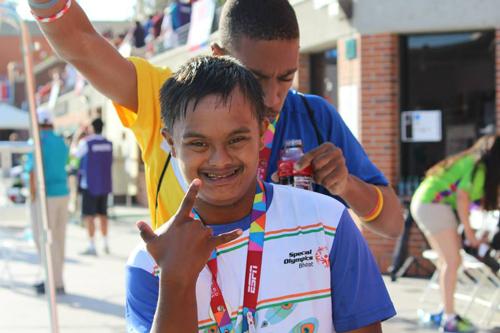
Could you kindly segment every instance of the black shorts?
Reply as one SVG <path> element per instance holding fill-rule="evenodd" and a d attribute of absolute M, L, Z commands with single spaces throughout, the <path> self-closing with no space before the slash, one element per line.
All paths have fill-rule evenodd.
<path fill-rule="evenodd" d="M 96 196 L 92 195 L 86 190 L 82 190 L 82 214 L 85 216 L 106 215 L 107 215 L 107 200 L 108 196 L 107 194 L 103 195 Z"/>

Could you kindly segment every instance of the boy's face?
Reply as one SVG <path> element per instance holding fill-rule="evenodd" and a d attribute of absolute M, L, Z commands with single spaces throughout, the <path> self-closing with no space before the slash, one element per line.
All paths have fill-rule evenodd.
<path fill-rule="evenodd" d="M 291 88 L 294 76 L 298 69 L 299 53 L 299 39 L 289 40 L 255 40 L 242 36 L 238 42 L 237 50 L 234 50 L 231 55 L 241 61 L 255 76 L 261 84 L 265 95 L 265 112 L 267 117 L 272 120 L 278 115 L 282 108 L 289 90 Z M 219 52 L 214 50 L 216 54 Z"/>
<path fill-rule="evenodd" d="M 172 133 L 163 133 L 171 148 L 172 156 L 178 159 L 185 180 L 189 185 L 196 177 L 203 181 L 198 197 L 213 206 L 227 206 L 237 203 L 250 191 L 254 191 L 256 177 L 259 158 L 258 153 L 264 146 L 265 133 L 268 125 L 267 121 L 260 126 L 252 111 L 250 102 L 246 101 L 239 89 L 235 89 L 231 94 L 226 105 L 221 104 L 219 96 L 212 95 L 204 97 L 198 104 L 194 112 L 192 110 L 193 102 L 189 104 L 185 119 L 181 117 L 174 125 Z"/>

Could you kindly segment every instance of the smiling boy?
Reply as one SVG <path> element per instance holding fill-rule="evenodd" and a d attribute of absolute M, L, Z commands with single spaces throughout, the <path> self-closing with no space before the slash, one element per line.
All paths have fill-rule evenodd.
<path fill-rule="evenodd" d="M 191 184 L 177 213 L 155 233 L 145 222 L 137 223 L 144 241 L 134 251 L 127 263 L 127 331 L 132 332 L 352 332 L 381 332 L 380 322 L 395 315 L 395 311 L 371 252 L 344 206 L 335 199 L 312 192 L 261 182 L 256 177 L 259 164 L 257 157 L 264 145 L 268 120 L 264 116 L 264 106 L 261 86 L 251 73 L 230 57 L 198 57 L 185 64 L 161 89 L 163 135 L 171 148 L 172 156 L 177 159 L 184 179 Z"/>
<path fill-rule="evenodd" d="M 275 134 L 267 164 L 262 173 L 266 181 L 270 181 L 277 168 L 277 163 L 284 141 L 292 139 L 302 139 L 306 155 L 297 163 L 300 169 L 311 166 L 314 172 L 314 191 L 330 196 L 342 201 L 361 217 L 365 227 L 387 237 L 397 237 L 402 233 L 403 219 L 397 197 L 383 174 L 374 165 L 333 106 L 321 97 L 310 95 L 302 95 L 291 89 L 293 79 L 299 67 L 300 31 L 294 9 L 288 0 L 226 0 L 221 15 L 219 30 L 220 43 L 213 45 L 212 51 L 214 55 L 230 55 L 240 60 L 261 83 L 264 93 L 265 114 L 271 122 L 275 121 Z M 70 0 L 71 6 L 60 19 L 40 24 L 42 30 L 59 56 L 74 65 L 97 90 L 112 100 L 122 123 L 133 131 L 141 148 L 146 171 L 146 182 L 152 226 L 154 230 L 170 219 L 179 207 L 186 190 L 176 159 L 172 159 L 166 143 L 160 133 L 161 126 L 158 93 L 165 80 L 173 74 L 169 67 L 157 67 L 140 58 L 124 58 L 101 36 L 97 33 L 76 1 Z M 30 5 L 35 15 L 48 18 L 63 10 L 68 0 L 29 0 Z"/>

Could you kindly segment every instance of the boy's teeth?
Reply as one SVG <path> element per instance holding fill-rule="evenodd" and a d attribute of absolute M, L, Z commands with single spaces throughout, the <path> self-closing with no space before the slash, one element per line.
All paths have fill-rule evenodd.
<path fill-rule="evenodd" d="M 213 179 L 224 178 L 232 175 L 236 173 L 237 170 L 233 171 L 233 172 L 220 176 L 214 174 L 210 174 L 208 173 L 207 175 L 208 177 Z"/>

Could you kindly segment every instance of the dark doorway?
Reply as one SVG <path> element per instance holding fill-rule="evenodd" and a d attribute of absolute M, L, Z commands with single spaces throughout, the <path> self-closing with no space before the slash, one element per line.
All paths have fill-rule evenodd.
<path fill-rule="evenodd" d="M 427 169 L 445 157 L 466 149 L 472 145 L 477 138 L 495 128 L 495 31 L 476 31 L 468 32 L 401 36 L 401 111 L 426 110 L 440 110 L 442 115 L 442 140 L 438 142 L 401 142 L 401 174 L 403 181 L 410 179 L 414 186 L 416 179 L 421 179 Z"/>
<path fill-rule="evenodd" d="M 310 58 L 311 62 L 311 94 L 320 96 L 324 98 L 336 108 L 338 107 L 337 70 L 337 49 L 335 48 L 323 52 L 312 54 Z"/>

